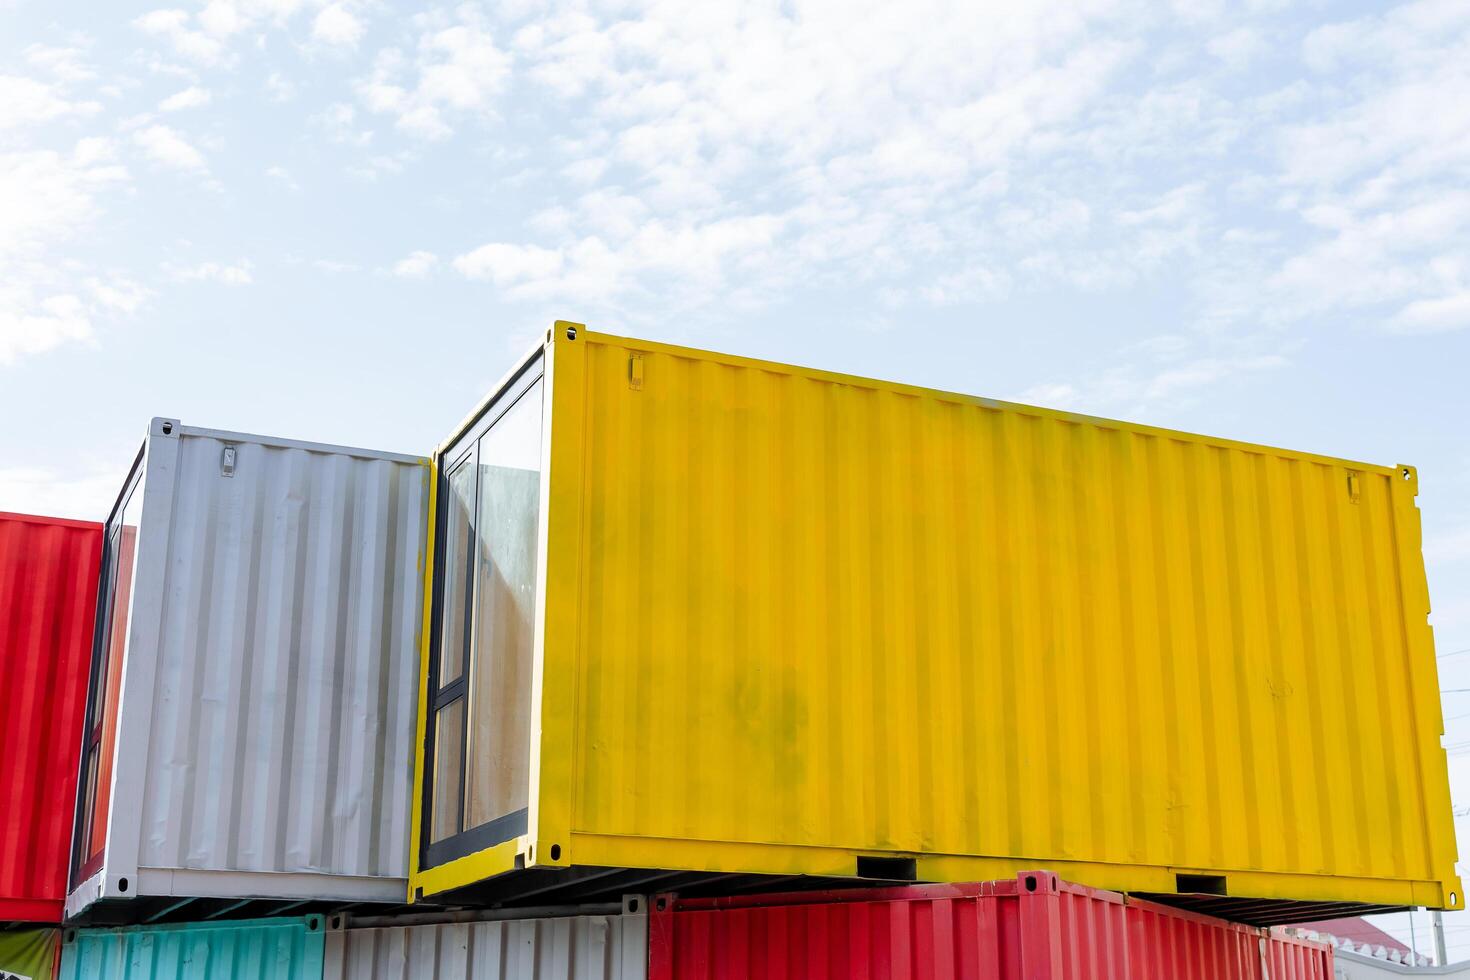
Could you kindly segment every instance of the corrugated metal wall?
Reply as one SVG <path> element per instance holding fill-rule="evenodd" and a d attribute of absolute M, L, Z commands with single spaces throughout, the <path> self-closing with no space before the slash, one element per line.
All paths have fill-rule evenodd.
<path fill-rule="evenodd" d="M 256 442 L 253 437 L 209 434 L 185 428 L 174 465 L 170 527 L 151 526 L 145 510 L 128 677 L 134 678 L 140 637 L 148 635 L 143 589 L 155 588 L 157 658 L 144 744 L 121 744 L 118 754 L 146 753 L 137 864 L 141 868 L 284 872 L 399 878 L 406 876 L 427 497 L 428 463 Z M 145 581 L 148 549 L 166 540 L 165 581 Z M 125 739 L 136 735 L 125 718 L 135 718 L 131 686 L 124 694 Z M 221 459 L 227 445 L 237 449 L 233 476 L 222 476 Z M 151 448 L 146 493 L 160 492 Z"/>
<path fill-rule="evenodd" d="M 60 980 L 320 980 L 322 974 L 324 925 L 321 916 L 231 922 L 68 930 L 63 941 Z"/>
<path fill-rule="evenodd" d="M 85 693 L 88 679 L 102 535 L 99 524 L 0 513 L 0 677 L 4 678 L 3 708 L 0 712 L 0 910 L 0 920 L 60 922 L 67 881 Z"/>
<path fill-rule="evenodd" d="M 644 980 L 647 975 L 647 917 L 643 915 L 594 915 L 329 931 L 326 942 L 324 980 L 415 980 L 432 977 L 441 980 Z"/>
<path fill-rule="evenodd" d="M 1038 884 L 1035 892 L 1015 880 L 959 886 L 922 886 L 878 891 L 695 900 L 661 899 L 650 921 L 650 980 L 867 980 L 876 976 L 891 980 L 1333 980 L 1330 948 L 1184 913 L 1061 882 L 1045 872 L 1028 876 Z"/>
<path fill-rule="evenodd" d="M 573 831 L 619 842 L 633 837 L 816 846 L 1079 862 L 1101 884 L 1172 891 L 1172 867 L 1318 875 L 1277 885 L 1271 896 L 1405 900 L 1409 891 L 1328 877 L 1421 881 L 1418 902 L 1434 904 L 1458 886 L 1413 473 L 1363 465 L 586 333 L 583 515 L 551 514 L 553 528 L 581 520 L 579 577 L 549 567 L 549 580 L 582 583 L 576 655 L 554 654 L 579 668 Z M 974 877 L 974 871 L 920 861 L 921 878 Z M 726 867 L 687 847 L 677 867 Z M 572 860 L 597 864 L 592 853 L 573 842 Z M 619 854 L 657 862 L 656 846 Z M 1128 867 L 1158 868 L 1153 878 L 1128 877 Z M 630 384 L 632 356 L 640 357 L 641 385 Z"/>

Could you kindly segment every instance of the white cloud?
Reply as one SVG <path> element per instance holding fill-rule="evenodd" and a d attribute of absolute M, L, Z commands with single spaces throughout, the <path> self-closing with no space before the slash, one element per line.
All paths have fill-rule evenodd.
<path fill-rule="evenodd" d="M 84 59 L 84 50 L 82 46 L 76 45 L 62 47 L 43 44 L 31 44 L 24 51 L 27 62 L 63 82 L 74 83 L 89 81 L 97 78 L 97 73 Z"/>
<path fill-rule="evenodd" d="M 344 103 L 334 103 L 312 118 L 312 122 L 323 129 L 333 142 L 362 146 L 367 145 L 373 140 L 373 130 L 364 130 L 356 128 L 356 110 L 352 105 Z"/>
<path fill-rule="evenodd" d="M 136 314 L 153 294 L 151 290 L 135 281 L 124 276 L 113 275 L 106 278 L 89 277 L 85 284 L 93 299 L 93 305 L 100 309 L 129 316 Z"/>
<path fill-rule="evenodd" d="M 235 3 L 230 0 L 211 0 L 198 15 L 200 26 L 209 34 L 215 37 L 227 37 L 238 32 L 245 27 L 247 20 Z"/>
<path fill-rule="evenodd" d="M 43 123 L 70 116 L 87 116 L 95 113 L 101 108 L 99 103 L 90 100 L 80 101 L 69 98 L 60 86 L 21 76 L 0 74 L 0 132 Z"/>
<path fill-rule="evenodd" d="M 1280 369 L 1290 363 L 1283 355 L 1261 355 L 1252 357 L 1226 358 L 1202 358 L 1157 372 L 1142 388 L 1139 396 L 1148 401 L 1160 400 L 1183 392 L 1219 382 L 1238 375 Z"/>
<path fill-rule="evenodd" d="M 1242 27 L 1211 39 L 1206 46 L 1209 53 L 1224 63 L 1227 67 L 1238 70 L 1249 66 L 1268 51 L 1268 45 L 1256 30 Z"/>
<path fill-rule="evenodd" d="M 1312 115 L 1283 126 L 1279 134 L 1281 202 L 1301 219 L 1304 242 L 1285 255 L 1263 296 L 1263 305 L 1287 319 L 1339 311 L 1353 313 L 1394 333 L 1426 333 L 1470 327 L 1470 197 L 1462 176 L 1470 167 L 1470 7 L 1440 0 L 1420 0 L 1377 15 L 1323 26 L 1311 32 L 1302 46 L 1305 63 L 1322 74 Z"/>
<path fill-rule="evenodd" d="M 195 86 L 191 86 L 176 93 L 166 98 L 159 103 L 158 110 L 164 112 L 174 112 L 208 105 L 213 97 L 209 90 Z"/>
<path fill-rule="evenodd" d="M 168 264 L 164 265 L 164 272 L 171 278 L 177 281 L 207 281 L 233 286 L 248 285 L 253 283 L 252 264 L 246 260 L 241 260 L 233 264 L 226 264 L 210 261 L 191 266 L 179 266 Z"/>
<path fill-rule="evenodd" d="M 103 140 L 91 139 L 80 141 L 71 155 L 47 151 L 33 151 L 0 154 L 0 259 L 37 258 L 44 248 L 71 235 L 97 214 L 96 197 L 100 191 L 126 180 L 127 170 L 108 162 L 111 157 L 110 144 Z"/>
<path fill-rule="evenodd" d="M 48 467 L 0 467 L 0 510 L 77 519 L 103 520 L 116 498 L 126 474 L 126 463 L 118 468 L 64 473 Z"/>
<path fill-rule="evenodd" d="M 411 253 L 393 266 L 393 274 L 401 278 L 418 279 L 423 279 L 436 267 L 438 260 L 435 253 L 419 250 Z"/>
<path fill-rule="evenodd" d="M 196 13 L 177 8 L 162 8 L 151 11 L 132 21 L 135 28 L 147 34 L 164 39 L 178 56 L 198 66 L 211 68 L 231 66 L 237 60 L 229 45 L 259 27 L 287 28 L 303 5 L 303 0 L 210 0 Z M 263 36 L 256 35 L 257 44 L 263 43 Z"/>
<path fill-rule="evenodd" d="M 280 102 L 290 101 L 295 97 L 296 91 L 295 85 L 278 72 L 271 72 L 266 79 L 266 89 L 273 101 Z"/>
<path fill-rule="evenodd" d="M 224 43 L 216 36 L 206 31 L 195 29 L 190 26 L 191 17 L 187 10 L 173 8 L 154 10 L 134 20 L 133 25 L 144 33 L 166 39 L 177 54 L 187 60 L 206 67 L 216 67 L 228 61 L 228 51 Z"/>
<path fill-rule="evenodd" d="M 564 262 L 561 252 L 532 245 L 520 245 L 505 243 L 489 243 L 452 260 L 455 269 L 468 278 L 492 281 L 501 286 L 530 282 L 542 282 L 560 273 Z"/>
<path fill-rule="evenodd" d="M 265 175 L 273 180 L 277 181 L 290 191 L 298 191 L 302 188 L 286 169 L 278 165 L 273 165 L 265 170 Z"/>
<path fill-rule="evenodd" d="M 69 342 L 88 341 L 93 337 L 91 321 L 84 303 L 77 296 L 69 294 L 51 295 L 32 303 L 15 303 L 10 289 L 0 287 L 0 365 L 10 365 L 22 356 L 45 352 Z"/>
<path fill-rule="evenodd" d="M 355 47 L 365 32 L 365 28 L 359 19 L 341 3 L 333 3 L 320 10 L 313 21 L 312 35 L 315 40 L 334 46 Z"/>
<path fill-rule="evenodd" d="M 489 113 L 494 99 L 503 89 L 509 74 L 511 61 L 467 6 L 461 10 L 462 23 L 427 31 L 419 37 L 415 56 L 411 60 L 396 48 L 386 49 L 378 54 L 371 75 L 357 84 L 360 97 L 370 111 L 395 117 L 398 129 L 428 141 L 447 138 L 453 131 L 450 121 L 455 114 Z"/>
<path fill-rule="evenodd" d="M 0 364 L 10 364 L 24 356 L 41 353 L 69 343 L 88 342 L 94 337 L 92 318 L 97 309 L 115 310 L 125 302 L 121 290 L 91 289 L 77 278 L 58 249 L 97 218 L 100 194 L 127 181 L 127 170 L 111 162 L 113 154 L 109 141 L 94 138 L 80 141 L 70 154 L 38 150 L 0 153 Z M 89 292 L 93 297 L 91 304 L 82 297 Z"/>
<path fill-rule="evenodd" d="M 1066 383 L 1042 383 L 1026 389 L 1016 396 L 1015 400 L 1022 403 L 1065 410 L 1070 408 L 1078 402 L 1079 393 L 1073 385 Z"/>
<path fill-rule="evenodd" d="M 1450 295 L 1413 301 L 1405 306 L 1394 318 L 1391 325 L 1396 330 L 1408 333 L 1432 333 L 1470 328 L 1470 289 L 1465 289 Z"/>
<path fill-rule="evenodd" d="M 164 125 L 153 125 L 134 133 L 133 139 L 140 149 L 153 161 L 167 167 L 188 172 L 204 172 L 208 168 L 203 154 L 191 144 L 176 130 Z"/>

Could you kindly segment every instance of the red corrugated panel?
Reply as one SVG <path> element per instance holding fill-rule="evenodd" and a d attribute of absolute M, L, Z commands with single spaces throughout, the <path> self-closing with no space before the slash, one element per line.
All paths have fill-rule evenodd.
<path fill-rule="evenodd" d="M 1048 872 L 1032 872 L 1005 881 L 716 899 L 656 898 L 650 929 L 650 980 L 1012 980 L 1333 980 L 1332 951 L 1328 947 L 1063 882 Z"/>
<path fill-rule="evenodd" d="M 5 696 L 0 711 L 0 920 L 60 922 L 64 902 L 76 796 L 76 782 L 92 641 L 102 534 L 100 524 L 0 513 L 0 675 Z"/>

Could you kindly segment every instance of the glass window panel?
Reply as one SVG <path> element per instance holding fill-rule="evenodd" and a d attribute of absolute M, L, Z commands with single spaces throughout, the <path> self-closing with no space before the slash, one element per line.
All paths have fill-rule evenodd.
<path fill-rule="evenodd" d="M 430 843 L 436 843 L 458 833 L 460 829 L 459 815 L 463 749 L 465 698 L 458 698 L 437 713 L 435 725 L 435 767 L 433 781 L 433 804 Z"/>
<path fill-rule="evenodd" d="M 110 801 L 111 781 L 115 750 L 119 689 L 128 634 L 128 619 L 137 547 L 139 523 L 143 500 L 139 482 L 134 486 L 121 513 L 118 527 L 114 531 L 115 546 L 108 562 L 111 577 L 107 632 L 102 651 L 102 659 L 93 693 L 96 703 L 93 715 L 93 758 L 88 758 L 89 769 L 95 768 L 95 777 L 91 778 L 92 803 L 85 812 L 88 825 L 85 838 L 90 844 L 89 858 L 102 849 Z"/>
<path fill-rule="evenodd" d="M 472 570 L 471 527 L 474 515 L 475 469 L 473 454 L 462 461 L 450 474 L 447 483 L 445 528 L 444 603 L 442 612 L 438 683 L 442 687 L 458 679 L 462 672 L 465 656 L 469 588 Z"/>
<path fill-rule="evenodd" d="M 529 734 L 542 430 L 542 385 L 538 380 L 481 438 L 479 446 L 479 507 L 475 530 L 476 566 L 473 666 L 471 681 L 469 772 L 465 827 L 474 827 L 527 806 L 529 787 Z"/>
<path fill-rule="evenodd" d="M 83 813 L 90 815 L 95 804 L 95 795 L 97 775 L 97 757 L 95 752 L 90 754 L 87 765 L 85 781 Z M 81 854 L 83 859 L 89 859 L 96 855 L 98 848 L 92 839 L 95 820 L 89 819 L 84 827 L 84 835 Z"/>

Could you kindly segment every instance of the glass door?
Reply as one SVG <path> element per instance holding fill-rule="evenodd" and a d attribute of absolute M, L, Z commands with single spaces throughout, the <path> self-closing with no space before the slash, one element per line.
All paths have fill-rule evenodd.
<path fill-rule="evenodd" d="M 537 572 L 543 409 L 541 366 L 538 358 L 445 453 L 436 513 L 438 554 L 434 588 L 424 807 L 424 866 L 433 866 L 526 833 L 530 778 L 530 711 Z"/>

